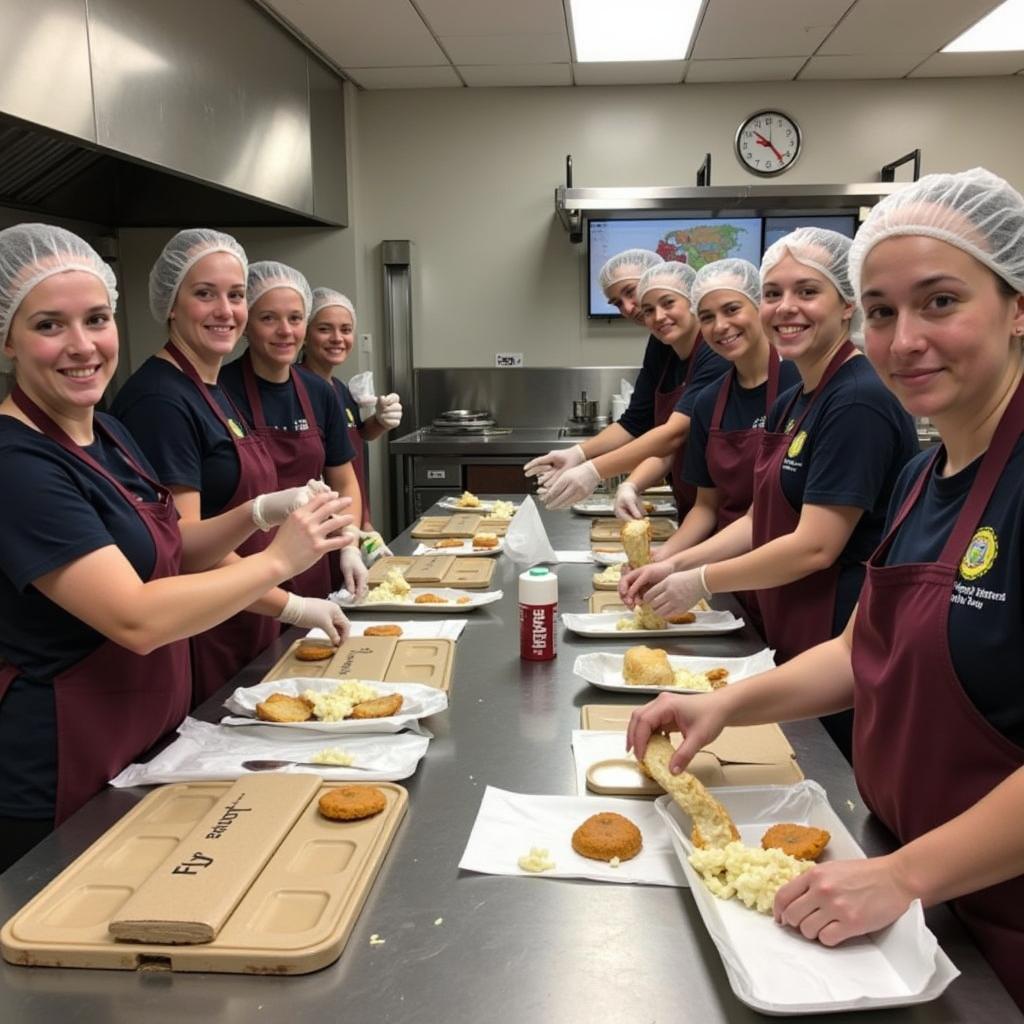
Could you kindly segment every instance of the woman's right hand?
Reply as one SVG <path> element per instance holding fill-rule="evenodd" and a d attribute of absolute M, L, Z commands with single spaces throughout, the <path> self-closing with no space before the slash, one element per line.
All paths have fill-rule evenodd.
<path fill-rule="evenodd" d="M 634 608 L 642 599 L 647 590 L 672 574 L 673 568 L 671 561 L 660 561 L 651 563 L 640 568 L 623 573 L 620 579 L 618 590 L 620 596 L 627 607 Z"/>
<path fill-rule="evenodd" d="M 697 695 L 673 695 L 663 692 L 651 702 L 633 711 L 627 730 L 626 749 L 632 751 L 638 760 L 643 759 L 651 734 L 679 732 L 684 738 L 670 760 L 669 768 L 673 775 L 683 771 L 698 752 L 717 737 L 725 726 L 727 717 L 720 698 L 717 694 Z"/>
<path fill-rule="evenodd" d="M 549 484 L 554 482 L 558 475 L 566 470 L 582 464 L 587 459 L 580 444 L 566 448 L 553 450 L 526 463 L 524 467 L 524 475 L 528 477 L 538 477 L 541 484 Z"/>
<path fill-rule="evenodd" d="M 341 513 L 351 505 L 351 498 L 338 496 L 335 491 L 314 495 L 308 503 L 294 510 L 279 528 L 267 551 L 280 560 L 285 571 L 281 579 L 288 579 L 312 565 L 327 553 L 338 550 L 350 542 L 350 538 L 343 534 L 343 528 L 352 524 L 352 516 Z"/>

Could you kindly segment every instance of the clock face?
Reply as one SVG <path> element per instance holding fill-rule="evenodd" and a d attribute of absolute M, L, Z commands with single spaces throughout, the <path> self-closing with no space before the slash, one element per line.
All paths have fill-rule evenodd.
<path fill-rule="evenodd" d="M 793 164 L 799 155 L 801 144 L 800 130 L 793 119 L 779 111 L 765 110 L 753 114 L 744 121 L 737 132 L 735 144 L 737 156 L 743 166 L 753 173 L 762 176 L 773 176 L 783 173 Z"/>

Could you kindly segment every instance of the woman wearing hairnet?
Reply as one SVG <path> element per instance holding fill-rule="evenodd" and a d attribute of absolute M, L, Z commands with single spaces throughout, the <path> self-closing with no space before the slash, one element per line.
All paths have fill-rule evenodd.
<path fill-rule="evenodd" d="M 400 396 L 394 393 L 377 396 L 365 420 L 362 406 L 357 402 L 347 384 L 333 375 L 333 371 L 345 362 L 353 348 L 355 335 L 356 315 L 353 303 L 345 294 L 326 288 L 315 288 L 312 294 L 312 303 L 303 355 L 303 364 L 331 386 L 344 417 L 355 456 L 353 463 L 362 499 L 362 546 L 367 555 L 391 554 L 380 534 L 375 530 L 371 521 L 369 494 L 367 441 L 374 440 L 399 426 L 402 416 Z"/>
<path fill-rule="evenodd" d="M 217 381 L 223 359 L 233 350 L 246 324 L 246 254 L 232 237 L 206 228 L 179 231 L 166 245 L 149 274 L 150 313 L 168 332 L 168 342 L 129 378 L 112 404 L 112 412 L 125 424 L 174 497 L 184 531 L 226 539 L 234 552 L 228 560 L 263 549 L 271 540 L 270 532 L 291 511 L 301 488 L 277 489 L 277 470 L 262 438 L 248 428 L 244 416 Z M 191 641 L 194 704 L 209 697 L 280 635 L 274 618 L 289 625 L 323 628 L 335 642 L 347 633 L 348 623 L 338 607 L 327 600 L 301 597 L 276 588 L 251 607 Z"/>
<path fill-rule="evenodd" d="M 325 559 L 285 585 L 285 589 L 303 597 L 323 599 L 332 591 L 332 579 L 337 578 L 351 593 L 361 598 L 365 593 L 367 572 L 359 550 L 359 525 L 362 521 L 360 490 L 354 468 L 354 453 L 332 390 L 310 371 L 293 365 L 302 347 L 313 300 L 305 276 L 283 263 L 265 260 L 249 265 L 246 295 L 249 309 L 246 327 L 247 350 L 240 358 L 224 366 L 217 380 L 241 410 L 253 433 L 261 438 L 276 467 L 278 486 L 301 486 L 311 479 L 324 479 L 329 488 L 353 500 L 348 512 L 353 516 L 352 543 L 340 551 L 339 573 L 331 575 L 332 559 Z"/>
<path fill-rule="evenodd" d="M 548 509 L 566 508 L 591 494 L 601 480 L 634 470 L 648 459 L 656 460 L 637 474 L 641 486 L 630 494 L 633 506 L 639 512 L 639 491 L 663 478 L 669 470 L 680 521 L 692 506 L 696 491 L 683 483 L 681 471 L 693 402 L 700 390 L 727 370 L 729 365 L 704 344 L 689 296 L 695 273 L 692 267 L 675 261 L 657 263 L 645 270 L 635 287 L 635 298 L 643 321 L 662 350 L 662 382 L 653 392 L 653 420 L 631 439 L 607 452 L 592 452 L 589 460 L 542 484 L 541 497 Z M 630 416 L 628 409 L 620 424 Z"/>
<path fill-rule="evenodd" d="M 850 239 L 819 228 L 801 228 L 774 243 L 764 254 L 761 269 L 761 320 L 779 356 L 796 363 L 802 382 L 780 395 L 769 415 L 756 462 L 752 505 L 747 514 L 711 538 L 669 559 L 630 574 L 625 587 L 627 604 L 643 598 L 661 615 L 683 612 L 718 591 L 756 591 L 768 643 L 784 661 L 841 632 L 855 604 L 864 575 L 863 563 L 880 540 L 888 499 L 900 471 L 919 449 L 913 421 L 850 341 L 849 326 L 854 310 L 847 265 Z M 850 751 L 850 715 L 823 723 L 848 758 Z"/>
<path fill-rule="evenodd" d="M 112 417 L 93 411 L 117 367 L 118 339 L 113 316 L 117 294 L 113 273 L 84 241 L 63 228 L 26 223 L 0 232 L 0 342 L 14 366 L 15 390 L 0 406 L 0 462 L 7 481 L 0 507 L 0 825 L 0 871 L 83 804 L 123 768 L 178 725 L 188 712 L 191 687 L 187 637 L 219 622 L 342 543 L 328 536 L 344 503 L 333 494 L 320 495 L 288 519 L 267 551 L 224 568 L 210 570 L 231 546 L 180 532 L 173 500 L 126 429 Z"/>
<path fill-rule="evenodd" d="M 858 606 L 844 633 L 773 671 L 705 698 L 661 698 L 633 715 L 628 739 L 640 755 L 652 730 L 681 729 L 686 739 L 673 761 L 677 771 L 724 726 L 802 718 L 850 706 L 855 708 L 854 771 L 867 804 L 904 845 L 890 856 L 822 864 L 778 890 L 775 919 L 828 946 L 882 928 L 897 918 L 915 898 L 927 905 L 949 900 L 1008 989 L 1024 1011 L 1024 705 L 1018 668 L 1024 657 L 1024 547 L 1024 197 L 983 168 L 956 174 L 930 175 L 883 200 L 864 222 L 851 252 L 851 276 L 864 311 L 866 352 L 884 381 L 911 413 L 932 418 L 943 444 L 918 456 L 903 470 L 892 497 L 884 540 L 871 557 Z"/>

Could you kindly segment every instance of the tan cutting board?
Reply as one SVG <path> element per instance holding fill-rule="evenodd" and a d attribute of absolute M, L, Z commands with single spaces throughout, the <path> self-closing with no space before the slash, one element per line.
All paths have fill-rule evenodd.
<path fill-rule="evenodd" d="M 607 583 L 600 581 L 599 578 L 600 572 L 594 574 L 593 579 L 593 586 L 596 591 L 617 591 L 618 587 L 618 582 Z M 602 567 L 602 572 L 604 567 Z"/>
<path fill-rule="evenodd" d="M 408 804 L 406 789 L 387 781 L 372 784 L 386 797 L 386 809 L 373 817 L 353 822 L 328 821 L 317 812 L 318 797 L 336 786 L 364 784 L 323 782 L 301 806 L 293 824 L 211 942 L 187 946 L 117 941 L 109 933 L 108 926 L 201 821 L 212 812 L 235 785 L 232 781 L 164 785 L 148 795 L 4 925 L 0 935 L 3 959 L 19 965 L 264 974 L 305 974 L 331 964 L 341 953 Z"/>
<path fill-rule="evenodd" d="M 622 602 L 617 592 L 601 591 L 591 595 L 588 604 L 589 612 L 594 613 L 601 613 L 620 612 L 624 614 L 628 611 L 626 607 Z"/>
<path fill-rule="evenodd" d="M 440 555 L 392 556 L 379 559 L 369 570 L 368 585 L 372 587 L 381 584 L 391 569 L 398 568 L 413 587 L 438 587 L 464 589 L 487 589 L 491 584 L 495 571 L 497 560 L 492 556 L 448 556 Z"/>
<path fill-rule="evenodd" d="M 591 526 L 590 541 L 603 543 L 620 541 L 622 521 L 617 519 L 595 519 Z M 676 530 L 677 525 L 673 520 L 666 518 L 650 518 L 652 541 L 661 542 L 669 539 Z"/>
<path fill-rule="evenodd" d="M 481 514 L 465 513 L 457 513 L 450 516 L 424 516 L 415 524 L 410 532 L 411 537 L 422 540 L 434 540 L 444 537 L 470 538 L 477 533 L 493 533 L 500 537 L 506 535 L 510 520 L 504 519 L 485 519 Z"/>
<path fill-rule="evenodd" d="M 302 661 L 295 657 L 296 649 L 306 641 L 297 640 L 265 676 L 263 681 L 294 677 L 333 678 L 342 679 L 355 678 L 388 682 L 419 682 L 449 692 L 451 683 L 451 672 L 454 654 L 454 642 L 449 639 L 430 639 L 383 637 L 355 637 L 340 646 L 331 658 L 320 661 Z"/>

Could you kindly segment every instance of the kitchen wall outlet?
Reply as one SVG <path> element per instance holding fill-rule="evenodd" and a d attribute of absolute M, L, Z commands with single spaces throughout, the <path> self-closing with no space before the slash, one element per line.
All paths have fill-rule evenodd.
<path fill-rule="evenodd" d="M 359 335 L 359 352 L 368 355 L 373 353 L 373 346 L 372 335 L 368 333 Z"/>
<path fill-rule="evenodd" d="M 496 353 L 495 358 L 495 366 L 499 368 L 511 368 L 522 367 L 524 363 L 523 353 Z"/>

